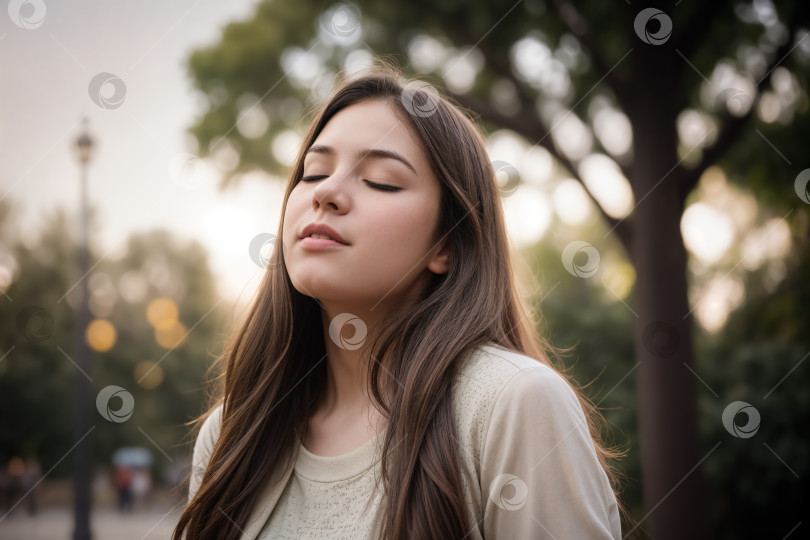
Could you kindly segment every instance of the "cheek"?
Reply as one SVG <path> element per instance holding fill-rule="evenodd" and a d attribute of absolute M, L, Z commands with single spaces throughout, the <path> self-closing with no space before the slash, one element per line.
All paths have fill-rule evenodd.
<path fill-rule="evenodd" d="M 303 227 L 302 218 L 306 202 L 301 196 L 300 191 L 297 194 L 295 188 L 291 193 L 286 204 L 283 221 L 283 238 L 286 243 L 296 238 L 298 231 Z"/>
<path fill-rule="evenodd" d="M 375 232 L 372 243 L 374 251 L 380 254 L 378 258 L 385 265 L 416 264 L 432 247 L 432 235 L 436 218 L 435 214 L 425 208 L 410 206 L 395 212 L 385 211 L 375 213 L 374 225 L 368 229 Z"/>

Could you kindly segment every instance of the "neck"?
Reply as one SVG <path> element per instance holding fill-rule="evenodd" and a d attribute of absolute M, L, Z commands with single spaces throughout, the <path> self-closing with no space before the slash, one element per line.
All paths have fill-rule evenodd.
<path fill-rule="evenodd" d="M 378 326 L 378 313 L 354 308 L 350 310 L 328 306 L 322 313 L 325 349 L 327 354 L 327 381 L 321 407 L 324 414 L 337 413 L 356 413 L 370 406 L 369 386 L 365 367 L 368 361 L 368 353 L 363 346 Z"/>
<path fill-rule="evenodd" d="M 327 384 L 318 409 L 325 415 L 355 415 L 371 409 L 370 384 L 367 377 L 369 363 L 380 359 L 370 358 L 366 342 L 371 340 L 379 330 L 381 321 L 393 311 L 405 308 L 416 299 L 416 293 L 425 285 L 420 283 L 421 287 L 415 287 L 410 295 L 392 295 L 383 301 L 377 302 L 370 307 L 364 304 L 322 301 L 324 308 L 321 313 L 325 347 L 327 355 Z"/>

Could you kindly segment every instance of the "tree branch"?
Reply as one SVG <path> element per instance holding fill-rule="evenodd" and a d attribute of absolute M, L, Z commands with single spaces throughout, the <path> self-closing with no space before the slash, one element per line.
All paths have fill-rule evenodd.
<path fill-rule="evenodd" d="M 628 102 L 629 96 L 627 84 L 613 69 L 606 60 L 589 32 L 587 21 L 583 18 L 570 1 L 566 0 L 550 0 L 548 3 L 571 33 L 577 38 L 586 54 L 590 59 L 599 75 L 605 79 L 623 110 L 628 110 Z"/>
<path fill-rule="evenodd" d="M 537 120 L 533 110 L 513 116 L 505 115 L 487 103 L 467 94 L 458 94 L 448 91 L 448 95 L 460 105 L 476 113 L 486 120 L 503 127 L 514 131 L 525 137 L 529 141 L 546 149 L 574 179 L 578 181 L 595 204 L 608 226 L 612 228 L 627 254 L 631 257 L 632 235 L 632 218 L 618 220 L 607 214 L 580 177 L 576 167 L 569 159 L 554 146 L 549 130 Z"/>
<path fill-rule="evenodd" d="M 763 89 L 770 81 L 773 72 L 793 49 L 799 23 L 799 17 L 792 17 L 788 33 L 788 39 L 777 50 L 768 66 L 766 73 L 756 84 L 756 94 L 747 113 L 742 116 L 732 116 L 727 114 L 720 129 L 718 137 L 714 145 L 704 150 L 700 162 L 696 167 L 683 170 L 680 192 L 681 200 L 684 201 L 689 194 L 696 186 L 704 171 L 710 166 L 718 161 L 728 150 L 738 138 L 743 128 L 753 115 L 761 98 Z"/>
<path fill-rule="evenodd" d="M 530 93 L 529 87 L 521 80 L 516 75 L 509 64 L 503 61 L 502 56 L 496 53 L 488 47 L 482 42 L 477 45 L 478 50 L 482 53 L 487 66 L 496 74 L 511 82 L 515 86 L 520 106 L 521 107 L 520 116 L 524 116 L 524 112 L 535 110 L 535 98 Z M 462 28 L 461 35 L 454 36 L 472 42 L 473 37 Z M 617 164 L 626 177 L 630 177 L 630 172 L 627 167 L 617 162 Z M 625 98 L 617 96 L 621 107 Z M 625 91 L 629 92 L 629 88 L 625 87 Z"/>

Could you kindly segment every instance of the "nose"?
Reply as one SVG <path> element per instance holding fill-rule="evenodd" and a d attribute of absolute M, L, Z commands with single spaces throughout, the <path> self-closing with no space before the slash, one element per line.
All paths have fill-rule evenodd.
<path fill-rule="evenodd" d="M 349 193 L 350 185 L 348 174 L 340 174 L 336 173 L 317 182 L 312 195 L 312 206 L 316 210 L 322 206 L 341 214 L 346 212 L 349 208 L 350 200 Z"/>

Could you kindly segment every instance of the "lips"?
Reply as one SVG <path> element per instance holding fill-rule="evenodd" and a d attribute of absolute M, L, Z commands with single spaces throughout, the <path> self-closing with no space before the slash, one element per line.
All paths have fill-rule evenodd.
<path fill-rule="evenodd" d="M 332 228 L 325 224 L 312 223 L 306 226 L 301 233 L 301 239 L 306 238 L 314 234 L 327 236 L 330 239 L 343 244 L 348 245 L 348 243 Z"/>

